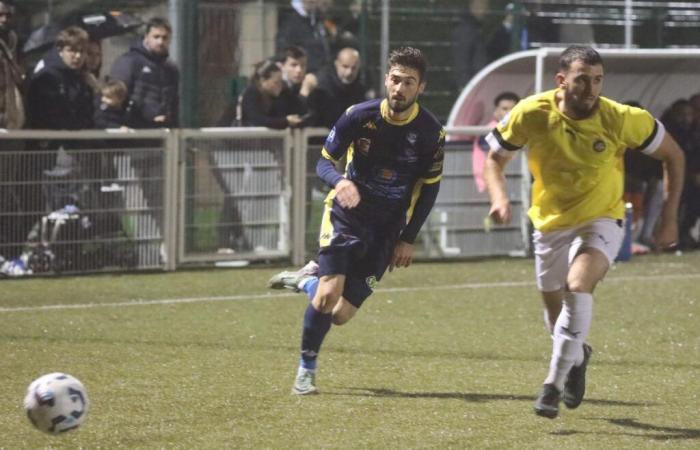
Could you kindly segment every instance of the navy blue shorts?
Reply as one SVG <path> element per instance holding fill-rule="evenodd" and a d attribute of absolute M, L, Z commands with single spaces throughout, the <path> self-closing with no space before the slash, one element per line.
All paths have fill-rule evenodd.
<path fill-rule="evenodd" d="M 361 208 L 348 210 L 342 208 L 334 202 L 329 206 L 330 201 L 327 201 L 321 228 L 319 258 L 319 276 L 330 275 L 346 275 L 343 297 L 358 309 L 371 294 L 376 284 L 381 278 L 389 265 L 400 230 L 397 224 L 390 227 L 380 226 L 363 216 Z"/>

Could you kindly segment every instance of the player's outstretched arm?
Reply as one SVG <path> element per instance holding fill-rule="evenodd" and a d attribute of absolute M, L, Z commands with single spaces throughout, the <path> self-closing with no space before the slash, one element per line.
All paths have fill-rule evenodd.
<path fill-rule="evenodd" d="M 506 153 L 506 154 L 490 151 L 485 162 L 484 176 L 491 203 L 491 207 L 488 215 L 493 218 L 496 223 L 508 224 L 512 217 L 511 205 L 508 196 L 504 171 L 506 164 L 512 159 L 513 155 Z"/>
<path fill-rule="evenodd" d="M 411 265 L 414 251 L 415 248 L 413 244 L 400 240 L 399 240 L 396 245 L 393 252 L 392 258 L 390 262 L 389 269 L 390 273 L 395 268 L 403 267 L 407 267 Z"/>
<path fill-rule="evenodd" d="M 667 132 L 662 142 L 657 150 L 651 154 L 651 156 L 662 161 L 664 166 L 664 181 L 665 195 L 660 224 L 656 229 L 654 234 L 656 246 L 661 249 L 672 247 L 676 245 L 678 238 L 678 212 L 681 195 L 684 183 L 685 165 L 685 158 L 683 152 L 673 138 Z"/>

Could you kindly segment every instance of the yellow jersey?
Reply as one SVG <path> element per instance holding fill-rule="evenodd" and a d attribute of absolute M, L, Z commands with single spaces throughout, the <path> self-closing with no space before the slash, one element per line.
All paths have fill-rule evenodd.
<path fill-rule="evenodd" d="M 624 218 L 623 188 L 624 180 L 624 151 L 630 149 L 650 154 L 658 148 L 665 134 L 664 127 L 645 110 L 621 104 L 604 97 L 599 97 L 599 106 L 590 117 L 579 120 L 570 119 L 557 108 L 556 89 L 531 96 L 519 102 L 486 138 L 491 148 L 495 152 L 516 151 L 527 146 L 528 166 L 533 178 L 531 206 L 528 214 L 535 228 L 543 232 L 575 227 L 594 219 L 605 217 L 620 219 Z"/>

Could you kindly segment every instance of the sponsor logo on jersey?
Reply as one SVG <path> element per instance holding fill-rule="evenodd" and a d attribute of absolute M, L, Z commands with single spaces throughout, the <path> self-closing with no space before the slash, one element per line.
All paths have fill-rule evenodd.
<path fill-rule="evenodd" d="M 593 144 L 593 149 L 594 151 L 599 153 L 605 151 L 606 147 L 606 145 L 604 141 L 600 139 L 597 139 Z"/>
<path fill-rule="evenodd" d="M 329 146 L 333 141 L 335 137 L 336 132 L 336 128 L 334 126 L 329 133 L 326 140 L 326 146 Z"/>

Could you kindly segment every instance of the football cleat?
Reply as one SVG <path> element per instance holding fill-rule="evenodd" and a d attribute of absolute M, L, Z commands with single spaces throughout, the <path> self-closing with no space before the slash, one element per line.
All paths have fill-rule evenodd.
<path fill-rule="evenodd" d="M 574 409 L 580 405 L 584 397 L 585 391 L 585 378 L 587 365 L 592 353 L 592 347 L 584 342 L 583 347 L 584 357 L 581 365 L 572 367 L 566 380 L 562 396 L 562 400 L 567 408 Z"/>
<path fill-rule="evenodd" d="M 292 393 L 296 395 L 305 395 L 314 394 L 318 393 L 317 389 L 315 385 L 315 370 L 299 367 L 292 390 Z"/>
<path fill-rule="evenodd" d="M 268 281 L 268 288 L 275 289 L 281 289 L 285 288 L 290 289 L 296 292 L 300 292 L 300 285 L 303 285 L 309 279 L 317 276 L 319 269 L 318 265 L 315 261 L 311 261 L 297 271 L 283 271 L 271 277 Z"/>
<path fill-rule="evenodd" d="M 540 416 L 552 419 L 557 417 L 559 410 L 559 405 L 561 393 L 553 384 L 544 384 L 542 390 L 535 401 L 534 408 L 535 413 Z"/>

